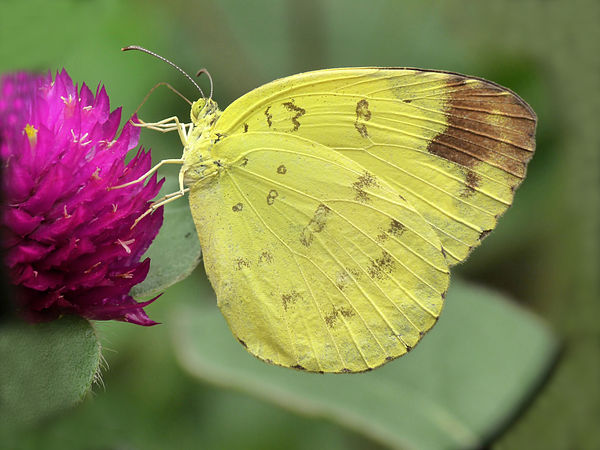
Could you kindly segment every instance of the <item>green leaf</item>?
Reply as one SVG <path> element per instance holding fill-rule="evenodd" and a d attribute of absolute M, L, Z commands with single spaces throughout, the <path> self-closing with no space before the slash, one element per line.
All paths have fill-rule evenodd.
<path fill-rule="evenodd" d="M 550 365 L 556 348 L 555 339 L 541 322 L 497 293 L 454 280 L 445 309 L 438 324 L 409 355 L 368 373 L 348 375 L 327 375 L 311 374 L 268 365 L 250 356 L 234 338 L 218 310 L 200 306 L 179 307 L 172 322 L 178 359 L 185 369 L 197 378 L 223 387 L 239 389 L 299 413 L 326 417 L 392 447 L 437 449 L 479 448 L 515 414 L 525 399 L 537 386 Z"/>
<path fill-rule="evenodd" d="M 33 424 L 40 419 L 54 413 L 72 406 L 82 400 L 91 387 L 94 378 L 98 372 L 101 359 L 101 347 L 94 330 L 88 321 L 78 317 L 65 317 L 56 321 L 34 325 L 18 321 L 3 323 L 0 329 L 0 433 Z"/>
<path fill-rule="evenodd" d="M 186 196 L 164 206 L 164 222 L 159 233 L 143 258 L 150 257 L 151 263 L 150 270 L 145 280 L 132 288 L 131 295 L 137 299 L 144 299 L 152 297 L 162 292 L 172 285 L 186 278 L 194 270 L 201 260 L 201 249 Z M 177 178 L 170 177 L 161 190 L 159 197 L 177 190 Z"/>

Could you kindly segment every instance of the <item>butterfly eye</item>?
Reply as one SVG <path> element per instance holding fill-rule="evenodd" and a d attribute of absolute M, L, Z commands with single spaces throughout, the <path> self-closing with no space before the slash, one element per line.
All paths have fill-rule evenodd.
<path fill-rule="evenodd" d="M 199 120 L 206 105 L 206 100 L 202 98 L 193 103 L 190 113 L 192 122 L 195 123 Z"/>

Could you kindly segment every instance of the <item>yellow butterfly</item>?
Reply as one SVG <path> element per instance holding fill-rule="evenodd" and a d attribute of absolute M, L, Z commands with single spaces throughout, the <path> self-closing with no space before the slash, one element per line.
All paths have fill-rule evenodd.
<path fill-rule="evenodd" d="M 497 219 L 511 205 L 515 190 L 523 179 L 535 145 L 536 115 L 518 95 L 490 81 L 448 72 L 416 69 L 371 67 L 318 70 L 276 80 L 243 95 L 222 112 L 211 98 L 201 98 L 192 104 L 190 124 L 182 124 L 175 118 L 142 126 L 162 130 L 178 130 L 184 147 L 182 159 L 164 161 L 181 163 L 180 190 L 174 197 L 189 191 L 190 206 L 203 251 L 206 272 L 217 295 L 218 304 L 236 338 L 252 354 L 268 363 L 314 372 L 359 372 L 373 369 L 410 351 L 439 318 L 449 281 L 449 267 L 463 260 L 496 225 Z"/>

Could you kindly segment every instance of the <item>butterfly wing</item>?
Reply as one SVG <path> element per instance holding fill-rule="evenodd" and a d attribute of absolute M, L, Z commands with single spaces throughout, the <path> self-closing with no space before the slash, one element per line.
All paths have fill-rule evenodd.
<path fill-rule="evenodd" d="M 466 258 L 472 248 L 496 226 L 497 219 L 512 203 L 514 192 L 525 175 L 526 165 L 533 153 L 536 116 L 529 106 L 514 93 L 491 82 L 458 74 L 414 69 L 357 68 L 323 70 L 296 75 L 269 83 L 241 97 L 226 109 L 216 124 L 217 131 L 226 136 L 259 131 L 270 131 L 303 137 L 322 144 L 343 154 L 390 184 L 419 211 L 440 237 L 449 264 L 454 264 Z"/>
<path fill-rule="evenodd" d="M 217 295 L 219 306 L 238 340 L 255 356 L 274 364 L 318 372 L 353 372 L 369 370 L 405 353 L 413 347 L 438 318 L 449 279 L 448 267 L 437 235 L 417 211 L 392 186 L 342 154 L 313 141 L 291 134 L 270 131 L 239 133 L 222 139 L 214 145 L 213 154 L 225 164 L 218 174 L 190 187 L 190 204 L 202 247 L 206 271 Z"/>

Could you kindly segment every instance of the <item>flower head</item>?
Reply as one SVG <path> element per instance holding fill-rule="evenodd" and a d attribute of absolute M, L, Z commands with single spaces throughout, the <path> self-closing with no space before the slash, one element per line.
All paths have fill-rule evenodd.
<path fill-rule="evenodd" d="M 54 78 L 21 73 L 0 77 L 0 149 L 3 199 L 0 211 L 1 245 L 9 276 L 17 291 L 17 308 L 32 321 L 49 320 L 68 313 L 77 314 L 90 319 L 106 320 L 111 319 L 146 325 L 154 324 L 142 309 L 150 302 L 138 303 L 129 295 L 130 288 L 144 279 L 149 269 L 149 259 L 140 262 L 141 257 L 157 234 L 163 219 L 162 209 L 145 217 L 132 229 L 133 222 L 146 210 L 162 184 L 153 176 L 146 185 L 140 183 L 114 190 L 108 189 L 136 179 L 145 173 L 151 166 L 151 154 L 140 149 L 129 163 L 125 164 L 126 153 L 137 145 L 139 130 L 128 122 L 116 138 L 121 116 L 120 108 L 110 113 L 109 100 L 104 88 L 98 88 L 95 96 L 84 83 L 79 90 L 64 70 Z"/>

